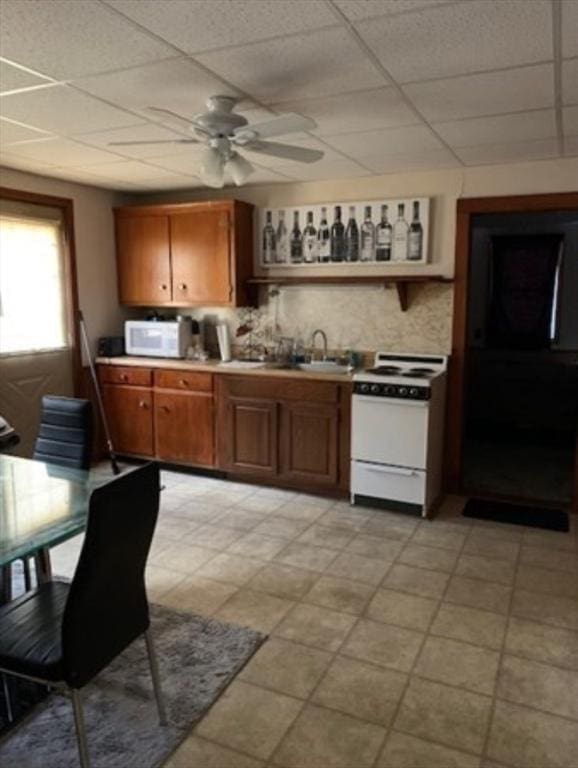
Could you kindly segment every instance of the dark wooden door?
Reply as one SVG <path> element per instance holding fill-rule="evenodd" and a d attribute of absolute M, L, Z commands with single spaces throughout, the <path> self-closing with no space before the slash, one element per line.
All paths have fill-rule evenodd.
<path fill-rule="evenodd" d="M 212 395 L 207 393 L 160 392 L 156 390 L 154 394 L 154 403 L 155 445 L 157 458 L 167 461 L 175 461 L 204 466 L 214 466 L 214 419 Z"/>
<path fill-rule="evenodd" d="M 223 469 L 256 475 L 273 476 L 277 474 L 278 468 L 277 444 L 278 440 L 278 406 L 276 402 L 262 399 L 227 397 L 222 406 L 221 431 L 222 459 Z"/>
<path fill-rule="evenodd" d="M 281 407 L 280 443 L 281 455 L 281 474 L 284 479 L 303 482 L 312 485 L 337 485 L 339 460 L 338 453 L 338 431 L 339 415 L 337 406 L 315 403 L 285 402 Z"/>
<path fill-rule="evenodd" d="M 116 216 L 116 237 L 119 299 L 121 303 L 133 305 L 155 305 L 170 302 L 172 298 L 169 240 L 169 216 Z"/>
<path fill-rule="evenodd" d="M 231 303 L 233 296 L 233 289 L 230 258 L 230 223 L 229 214 L 224 210 L 204 210 L 170 215 L 171 254 L 173 275 L 173 301 L 187 305 L 191 303 L 204 303 L 221 305 Z"/>
<path fill-rule="evenodd" d="M 117 452 L 151 457 L 154 455 L 153 438 L 152 392 L 149 388 L 133 387 L 111 384 L 102 384 L 102 397 L 109 424 L 114 447 Z"/>

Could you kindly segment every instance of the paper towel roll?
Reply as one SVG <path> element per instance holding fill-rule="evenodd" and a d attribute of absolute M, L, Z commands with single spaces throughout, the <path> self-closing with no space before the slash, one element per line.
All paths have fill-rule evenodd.
<path fill-rule="evenodd" d="M 223 323 L 217 325 L 217 335 L 220 353 L 222 361 L 227 362 L 231 360 L 231 345 L 228 325 Z"/>

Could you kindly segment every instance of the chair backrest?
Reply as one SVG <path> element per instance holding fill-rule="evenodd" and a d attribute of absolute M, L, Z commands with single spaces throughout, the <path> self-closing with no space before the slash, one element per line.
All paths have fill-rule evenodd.
<path fill-rule="evenodd" d="M 33 456 L 34 459 L 72 468 L 88 469 L 90 465 L 93 427 L 92 420 L 92 406 L 89 400 L 48 395 L 42 398 L 41 422 Z"/>
<path fill-rule="evenodd" d="M 81 688 L 149 627 L 149 615 L 144 576 L 146 563 L 156 523 L 159 505 L 160 477 L 158 464 L 149 463 L 114 479 L 93 491 L 90 498 L 88 520 L 84 543 L 64 611 L 62 627 L 62 648 L 65 680 L 72 688 Z"/>

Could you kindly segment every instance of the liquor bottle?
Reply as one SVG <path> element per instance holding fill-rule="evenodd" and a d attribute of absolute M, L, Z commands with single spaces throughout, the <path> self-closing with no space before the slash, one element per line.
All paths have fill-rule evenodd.
<path fill-rule="evenodd" d="M 331 228 L 331 262 L 340 262 L 344 261 L 345 251 L 345 229 L 341 219 L 341 206 L 335 206 L 334 213 L 334 222 Z"/>
<path fill-rule="evenodd" d="M 331 243 L 330 232 L 327 220 L 327 211 L 326 207 L 321 207 L 321 217 L 317 235 L 318 245 L 318 258 L 320 263 L 326 263 L 330 261 L 331 251 Z"/>
<path fill-rule="evenodd" d="M 373 261 L 375 257 L 376 236 L 375 227 L 371 219 L 371 206 L 365 206 L 365 217 L 361 229 L 361 261 L 367 262 L 369 261 Z"/>
<path fill-rule="evenodd" d="M 388 220 L 388 206 L 384 204 L 381 207 L 381 219 L 376 229 L 376 261 L 391 261 L 392 236 L 392 227 Z"/>
<path fill-rule="evenodd" d="M 346 261 L 353 262 L 359 261 L 359 230 L 355 218 L 355 206 L 349 206 L 349 218 L 346 230 L 345 241 L 346 239 L 346 250 L 345 257 Z"/>
<path fill-rule="evenodd" d="M 408 257 L 408 225 L 404 217 L 405 204 L 401 203 L 398 206 L 398 217 L 393 226 L 393 261 L 405 261 Z"/>
<path fill-rule="evenodd" d="M 307 214 L 307 224 L 303 232 L 303 243 L 304 261 L 307 263 L 313 263 L 317 261 L 317 232 L 313 225 L 313 212 L 309 211 Z"/>
<path fill-rule="evenodd" d="M 419 216 L 419 202 L 414 200 L 413 207 L 413 218 L 409 229 L 408 260 L 417 261 L 422 260 L 423 234 L 423 230 Z"/>
<path fill-rule="evenodd" d="M 264 264 L 272 264 L 276 258 L 276 240 L 275 231 L 272 225 L 272 211 L 266 211 L 266 223 L 263 232 L 262 256 Z"/>
<path fill-rule="evenodd" d="M 292 264 L 298 264 L 303 262 L 303 239 L 299 224 L 299 211 L 294 211 L 294 221 L 293 228 L 291 232 L 290 243 L 290 258 Z"/>
<path fill-rule="evenodd" d="M 287 263 L 288 259 L 288 234 L 285 222 L 285 211 L 280 209 L 276 237 L 276 263 Z"/>

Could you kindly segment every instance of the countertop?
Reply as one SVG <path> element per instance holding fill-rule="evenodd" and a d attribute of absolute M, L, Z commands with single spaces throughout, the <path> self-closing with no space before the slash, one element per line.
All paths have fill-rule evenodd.
<path fill-rule="evenodd" d="M 209 360 L 202 362 L 189 360 L 166 358 L 156 358 L 136 356 L 121 356 L 117 357 L 100 357 L 96 359 L 96 364 L 151 368 L 157 368 L 198 372 L 204 372 L 222 375 L 237 375 L 273 378 L 285 378 L 322 381 L 331 381 L 339 383 L 350 383 L 352 379 L 352 373 L 324 373 L 304 371 L 296 369 L 276 367 L 275 363 L 267 363 L 258 368 L 249 368 L 224 365 L 218 360 Z"/>

